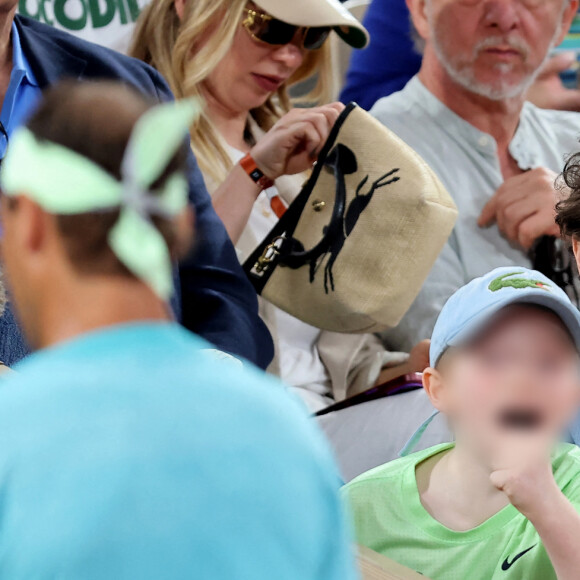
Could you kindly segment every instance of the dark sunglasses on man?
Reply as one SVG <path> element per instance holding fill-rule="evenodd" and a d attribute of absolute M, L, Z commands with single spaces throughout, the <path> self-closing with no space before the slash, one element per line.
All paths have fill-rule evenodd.
<path fill-rule="evenodd" d="M 277 19 L 267 13 L 254 8 L 247 7 L 245 10 L 245 17 L 242 23 L 244 27 L 253 39 L 259 42 L 275 46 L 280 46 L 290 44 L 296 37 L 297 33 L 299 33 L 303 48 L 307 50 L 315 50 L 320 49 L 328 38 L 331 31 L 331 27 L 303 27 L 292 25 Z"/>

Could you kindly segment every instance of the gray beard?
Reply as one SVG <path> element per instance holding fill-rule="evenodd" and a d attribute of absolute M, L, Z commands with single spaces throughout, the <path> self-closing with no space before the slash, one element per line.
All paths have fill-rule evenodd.
<path fill-rule="evenodd" d="M 540 73 L 544 65 L 550 57 L 550 52 L 554 47 L 562 29 L 561 19 L 552 41 L 543 61 L 538 67 L 519 83 L 515 85 L 504 83 L 494 86 L 490 84 L 477 81 L 472 67 L 468 66 L 463 69 L 458 69 L 447 56 L 440 42 L 429 13 L 429 23 L 434 34 L 432 36 L 433 48 L 438 59 L 448 75 L 454 82 L 468 91 L 493 101 L 502 101 L 520 97 L 524 95 L 535 81 Z M 500 72 L 502 67 L 510 66 L 499 64 L 498 69 Z M 562 17 L 564 13 L 562 10 Z"/>
<path fill-rule="evenodd" d="M 516 85 L 505 83 L 501 83 L 499 86 L 477 81 L 475 77 L 473 69 L 469 67 L 460 70 L 455 67 L 446 56 L 439 43 L 434 38 L 433 43 L 435 52 L 440 62 L 448 75 L 454 82 L 468 91 L 493 101 L 502 101 L 520 97 L 526 93 L 538 76 L 543 66 L 549 57 L 548 54 L 537 69 Z"/>

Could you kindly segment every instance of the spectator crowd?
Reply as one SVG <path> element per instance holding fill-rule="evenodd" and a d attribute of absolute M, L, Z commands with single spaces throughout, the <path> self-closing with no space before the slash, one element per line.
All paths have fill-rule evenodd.
<path fill-rule="evenodd" d="M 68 579 L 353 580 L 360 577 L 357 544 L 432 580 L 475 579 L 577 580 L 580 564 L 580 314 L 580 88 L 563 84 L 562 73 L 577 70 L 577 55 L 559 50 L 579 12 L 579 0 L 206 0 L 95 1 L 3 0 L 0 16 L 0 362 L 0 579 Z M 457 209 L 456 225 L 400 323 L 381 332 L 341 333 L 318 327 L 255 290 L 245 264 L 318 175 L 342 161 L 328 152 L 353 102 L 419 156 L 445 188 Z M 427 253 L 417 232 L 438 225 L 422 222 L 399 234 L 417 257 Z M 362 187 L 337 172 L 336 214 L 341 189 L 362 204 Z M 389 252 L 377 231 L 371 252 Z M 265 264 L 282 250 L 274 242 L 262 258 Z M 318 213 L 328 202 L 310 198 L 307 207 Z M 345 208 L 343 243 L 354 227 Z M 298 300 L 308 300 L 308 291 L 292 289 Z M 357 170 L 356 149 L 350 161 L 350 175 Z M 359 282 L 361 287 L 377 273 L 369 270 Z M 311 266 L 310 283 L 321 263 Z"/>

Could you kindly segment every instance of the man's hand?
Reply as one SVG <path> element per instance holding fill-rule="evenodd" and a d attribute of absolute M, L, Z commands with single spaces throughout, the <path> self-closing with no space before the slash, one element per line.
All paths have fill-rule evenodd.
<path fill-rule="evenodd" d="M 527 94 L 527 99 L 539 107 L 549 109 L 576 111 L 580 111 L 580 90 L 576 89 L 568 89 L 564 86 L 560 77 L 560 73 L 577 65 L 576 56 L 574 52 L 565 52 L 556 55 L 549 59 L 545 64 L 541 72 Z"/>
<path fill-rule="evenodd" d="M 541 433 L 514 432 L 503 429 L 501 435 L 498 435 L 496 448 L 498 452 L 492 462 L 493 471 L 490 476 L 492 484 L 507 495 L 510 502 L 523 514 L 532 521 L 536 514 L 542 513 L 544 506 L 555 498 L 559 497 L 561 493 L 555 481 L 552 470 L 550 451 L 553 444 L 553 439 Z"/>
<path fill-rule="evenodd" d="M 520 175 L 509 178 L 498 189 L 484 208 L 478 221 L 479 227 L 485 227 L 496 221 L 499 229 L 509 241 L 517 243 L 528 251 L 536 240 L 544 235 L 559 236 L 559 229 L 555 221 L 555 208 L 557 201 L 555 186 L 557 174 L 546 168 L 537 168 Z"/>

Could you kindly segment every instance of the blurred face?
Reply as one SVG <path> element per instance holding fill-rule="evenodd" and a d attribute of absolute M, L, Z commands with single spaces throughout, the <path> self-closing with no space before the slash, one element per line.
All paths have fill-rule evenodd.
<path fill-rule="evenodd" d="M 293 42 L 285 45 L 271 45 L 253 39 L 249 32 L 240 23 L 232 47 L 206 81 L 205 89 L 209 97 L 223 109 L 234 114 L 246 114 L 252 109 L 260 107 L 298 70 L 303 63 L 306 51 L 302 46 L 300 33 L 297 33 Z"/>
<path fill-rule="evenodd" d="M 435 52 L 437 59 L 447 74 L 453 81 L 472 92 L 493 100 L 502 100 L 522 95 L 529 88 L 547 57 L 551 48 L 560 43 L 573 17 L 577 4 L 568 0 L 409 0 L 417 27 L 427 41 L 427 47 Z"/>
<path fill-rule="evenodd" d="M 482 335 L 473 343 L 465 347 L 451 349 L 442 359 L 440 368 L 442 409 L 449 417 L 458 440 L 468 441 L 472 449 L 482 449 L 492 439 L 492 435 L 507 430 L 542 430 L 557 438 L 576 413 L 580 402 L 580 360 L 572 340 L 563 324 L 555 314 L 536 307 L 515 305 L 501 311 Z"/>

